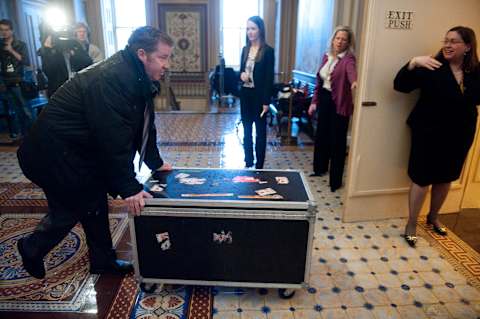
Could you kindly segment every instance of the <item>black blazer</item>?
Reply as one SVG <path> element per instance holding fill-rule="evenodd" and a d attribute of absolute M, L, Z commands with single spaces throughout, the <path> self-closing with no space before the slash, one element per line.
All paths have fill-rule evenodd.
<path fill-rule="evenodd" d="M 477 114 L 477 109 L 476 105 L 480 105 L 480 72 L 478 71 L 464 74 L 464 93 L 462 94 L 461 90 L 455 79 L 447 61 L 441 61 L 443 66 L 433 71 L 423 68 L 416 68 L 410 71 L 407 63 L 398 73 L 394 81 L 394 89 L 401 92 L 407 93 L 420 88 L 420 96 L 414 108 L 408 118 L 407 122 L 412 129 L 430 129 L 475 131 Z"/>
<path fill-rule="evenodd" d="M 254 67 L 253 78 L 256 92 L 261 95 L 262 105 L 269 105 L 271 101 L 272 91 L 273 87 L 274 73 L 274 49 L 266 44 L 265 43 L 264 51 L 263 55 L 260 61 L 256 61 Z M 245 71 L 246 57 L 248 56 L 247 47 L 242 48 L 240 74 Z"/>

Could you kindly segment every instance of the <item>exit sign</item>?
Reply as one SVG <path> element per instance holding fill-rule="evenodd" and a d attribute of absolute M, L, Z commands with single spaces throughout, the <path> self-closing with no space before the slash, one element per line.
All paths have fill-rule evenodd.
<path fill-rule="evenodd" d="M 413 22 L 414 12 L 412 11 L 403 11 L 391 10 L 387 10 L 386 14 L 385 27 L 388 29 L 394 29 L 409 30 L 413 28 Z"/>

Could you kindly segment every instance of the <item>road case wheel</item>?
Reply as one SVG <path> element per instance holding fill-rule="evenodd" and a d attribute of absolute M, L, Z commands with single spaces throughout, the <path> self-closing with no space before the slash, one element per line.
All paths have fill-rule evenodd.
<path fill-rule="evenodd" d="M 157 284 L 145 283 L 141 282 L 143 283 L 140 283 L 140 287 L 141 291 L 145 292 L 146 293 L 153 293 L 157 288 Z"/>
<path fill-rule="evenodd" d="M 281 288 L 282 289 L 278 289 L 278 293 L 280 298 L 285 299 L 289 299 L 293 297 L 295 293 L 295 290 L 291 289 L 287 289 Z"/>

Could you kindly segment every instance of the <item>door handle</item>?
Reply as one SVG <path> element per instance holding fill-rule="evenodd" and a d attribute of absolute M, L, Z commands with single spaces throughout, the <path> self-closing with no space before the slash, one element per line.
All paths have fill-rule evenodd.
<path fill-rule="evenodd" d="M 377 102 L 373 101 L 363 101 L 361 105 L 364 107 L 369 107 L 376 106 L 377 104 Z"/>

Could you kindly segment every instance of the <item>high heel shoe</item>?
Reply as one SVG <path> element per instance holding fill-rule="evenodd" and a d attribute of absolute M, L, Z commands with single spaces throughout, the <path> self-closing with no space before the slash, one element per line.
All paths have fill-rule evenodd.
<path fill-rule="evenodd" d="M 431 225 L 434 232 L 438 234 L 438 235 L 445 236 L 447 235 L 447 232 L 446 227 L 438 226 L 431 220 L 429 215 L 427 215 L 427 217 L 426 221 L 427 225 Z"/>
<path fill-rule="evenodd" d="M 404 238 L 406 242 L 407 242 L 410 247 L 414 248 L 418 239 L 417 236 L 413 235 L 410 235 L 404 234 Z"/>

